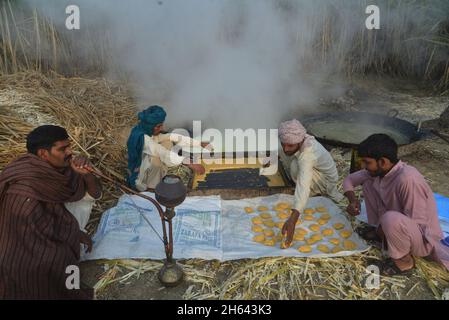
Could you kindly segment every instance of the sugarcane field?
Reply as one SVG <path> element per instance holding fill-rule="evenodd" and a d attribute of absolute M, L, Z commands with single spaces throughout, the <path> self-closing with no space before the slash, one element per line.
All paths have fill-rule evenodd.
<path fill-rule="evenodd" d="M 0 300 L 182 300 L 176 315 L 212 316 L 214 310 L 188 307 L 195 300 L 311 300 L 449 300 L 449 0 L 420 1 L 410 0 L 238 0 L 131 0 L 0 0 Z"/>

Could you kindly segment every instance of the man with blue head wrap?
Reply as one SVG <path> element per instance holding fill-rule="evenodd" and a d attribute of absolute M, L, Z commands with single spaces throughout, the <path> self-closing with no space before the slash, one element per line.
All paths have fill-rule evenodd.
<path fill-rule="evenodd" d="M 128 154 L 128 171 L 127 182 L 130 187 L 139 191 L 145 191 L 149 189 L 154 189 L 156 186 L 167 173 L 168 168 L 184 164 L 200 174 L 204 173 L 204 169 L 201 165 L 195 164 L 191 164 L 189 159 L 183 157 L 172 151 L 173 143 L 182 146 L 207 147 L 208 143 L 204 143 L 179 134 L 171 133 L 163 133 L 163 124 L 166 117 L 166 113 L 162 107 L 154 105 L 148 108 L 138 114 L 139 123 L 132 129 L 127 142 Z"/>

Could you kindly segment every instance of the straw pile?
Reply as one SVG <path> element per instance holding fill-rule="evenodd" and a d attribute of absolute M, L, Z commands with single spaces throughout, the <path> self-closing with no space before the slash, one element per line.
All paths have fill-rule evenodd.
<path fill-rule="evenodd" d="M 417 259 L 417 269 L 412 277 L 381 277 L 379 288 L 371 289 L 366 286 L 369 275 L 366 270 L 366 259 L 381 259 L 378 250 L 372 250 L 356 256 L 324 259 L 283 258 L 283 257 L 241 260 L 221 263 L 217 261 L 207 261 L 196 259 L 181 261 L 181 265 L 186 273 L 186 280 L 189 285 L 181 298 L 202 300 L 207 299 L 361 299 L 441 299 L 445 289 L 449 287 L 449 273 L 441 267 L 422 259 Z M 162 266 L 160 261 L 113 260 L 104 262 L 106 270 L 95 287 L 97 294 L 101 297 L 105 292 L 106 287 L 115 283 L 131 283 L 131 277 L 136 281 L 145 272 L 152 273 L 154 277 Z"/>
<path fill-rule="evenodd" d="M 26 134 L 37 125 L 47 123 L 61 124 L 70 133 L 75 151 L 88 156 L 102 171 L 122 180 L 126 163 L 124 142 L 135 119 L 135 105 L 126 90 L 119 85 L 100 79 L 65 78 L 56 74 L 45 76 L 38 72 L 0 76 L 0 169 L 17 156 L 25 151 L 24 140 Z M 449 273 L 435 263 L 417 259 L 417 270 L 412 278 L 401 277 L 395 278 L 382 277 L 379 289 L 370 290 L 365 285 L 367 274 L 365 270 L 368 258 L 381 258 L 380 252 L 374 248 L 367 252 L 349 257 L 327 259 L 269 258 L 226 262 L 208 261 L 194 259 L 182 261 L 189 285 L 182 297 L 186 299 L 391 299 L 402 299 L 427 297 L 441 299 L 444 290 L 449 287 Z M 117 260 L 101 262 L 107 269 L 94 287 L 100 296 L 105 293 L 109 285 L 138 281 L 142 273 L 155 274 L 161 266 L 161 261 Z M 88 229 L 92 233 L 95 229 L 102 212 L 115 205 L 119 192 L 106 184 L 104 196 L 96 205 Z M 341 175 L 348 170 L 350 154 L 335 149 L 332 153 L 336 161 Z"/>
<path fill-rule="evenodd" d="M 66 128 L 71 138 L 75 153 L 86 156 L 102 171 L 123 181 L 126 166 L 124 142 L 126 142 L 126 134 L 135 121 L 135 106 L 130 96 L 124 88 L 101 79 L 65 78 L 56 74 L 46 76 L 37 72 L 24 72 L 11 75 L 1 76 L 0 81 L 0 143 L 2 147 L 0 151 L 0 170 L 13 159 L 25 152 L 25 135 L 36 126 L 44 124 L 58 124 Z M 115 204 L 116 198 L 120 193 L 106 185 L 103 199 L 94 209 L 94 222 L 98 220 L 98 214 Z M 92 225 L 87 227 L 92 231 Z"/>

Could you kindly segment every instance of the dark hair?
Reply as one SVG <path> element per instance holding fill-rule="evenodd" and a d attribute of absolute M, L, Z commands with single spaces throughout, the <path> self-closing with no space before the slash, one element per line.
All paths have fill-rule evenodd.
<path fill-rule="evenodd" d="M 58 126 L 50 125 L 43 125 L 38 127 L 33 130 L 27 135 L 26 142 L 27 152 L 31 153 L 36 155 L 39 149 L 43 149 L 50 150 L 55 142 L 65 140 L 69 138 L 67 131 L 63 128 Z"/>
<path fill-rule="evenodd" d="M 383 157 L 389 159 L 393 163 L 398 163 L 398 157 L 397 155 L 398 151 L 398 146 L 394 139 L 389 136 L 385 134 L 373 134 L 363 141 L 362 141 L 358 147 L 358 155 L 361 157 L 368 157 L 373 159 L 378 160 Z"/>

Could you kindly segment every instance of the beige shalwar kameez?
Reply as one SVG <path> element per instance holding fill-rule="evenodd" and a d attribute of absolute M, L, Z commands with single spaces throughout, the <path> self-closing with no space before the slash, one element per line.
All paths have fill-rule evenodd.
<path fill-rule="evenodd" d="M 286 170 L 290 175 L 291 179 L 296 183 L 294 208 L 300 212 L 303 211 L 310 196 L 317 195 L 328 196 L 336 202 L 342 201 L 343 195 L 337 190 L 338 174 L 335 163 L 330 153 L 318 142 L 313 137 L 310 141 L 310 145 L 301 149 L 292 156 L 288 156 L 281 151 L 281 160 Z"/>

